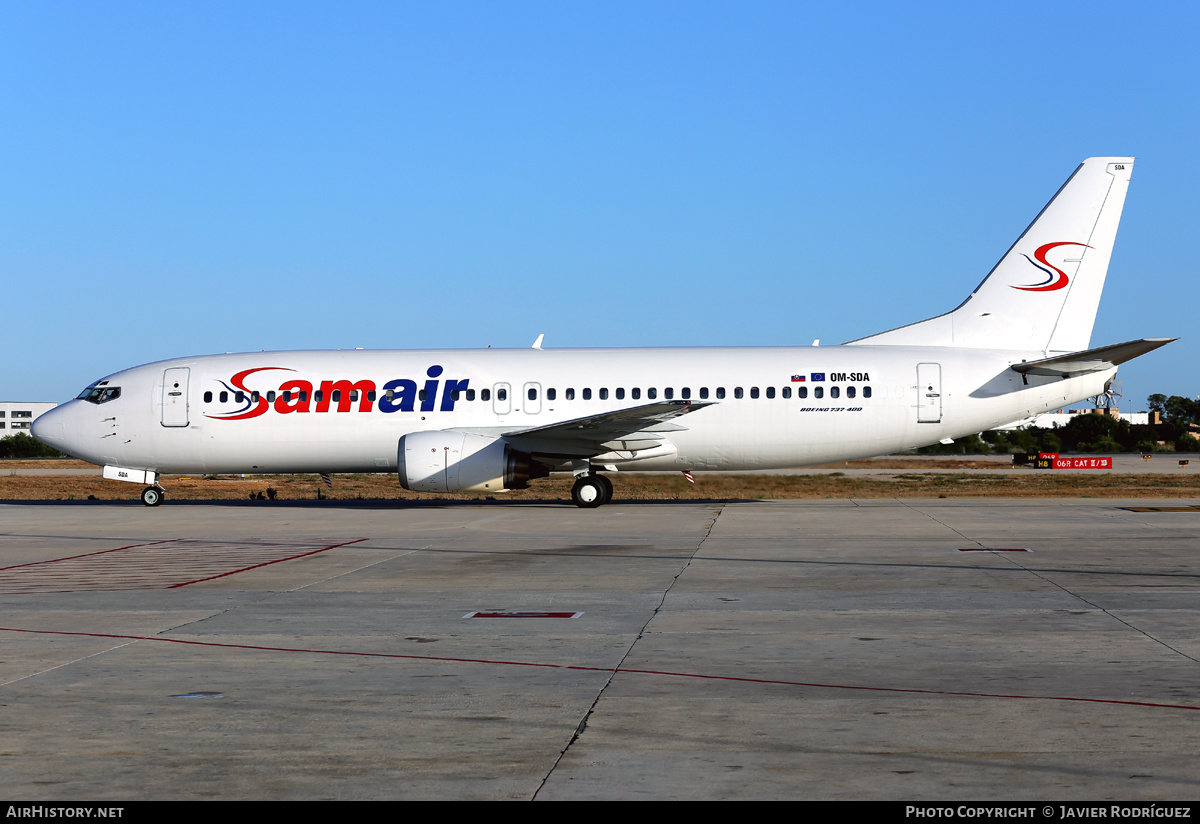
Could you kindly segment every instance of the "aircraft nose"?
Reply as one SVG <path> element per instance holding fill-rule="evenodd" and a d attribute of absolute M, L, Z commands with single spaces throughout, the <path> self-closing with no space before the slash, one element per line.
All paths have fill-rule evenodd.
<path fill-rule="evenodd" d="M 66 414 L 63 406 L 59 406 L 40 415 L 33 422 L 30 431 L 33 437 L 44 444 L 60 450 L 65 446 L 66 438 L 64 424 Z"/>

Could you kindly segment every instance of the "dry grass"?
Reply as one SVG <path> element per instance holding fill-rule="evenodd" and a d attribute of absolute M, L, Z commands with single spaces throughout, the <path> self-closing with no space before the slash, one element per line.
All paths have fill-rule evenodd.
<path fill-rule="evenodd" d="M 815 465 L 810 468 L 819 469 L 976 469 L 998 470 L 1013 469 L 1022 470 L 1028 468 L 1023 466 L 1013 466 L 1007 458 L 995 461 L 946 458 L 936 458 L 922 459 L 895 457 L 885 457 Z"/>
<path fill-rule="evenodd" d="M 70 469 L 93 470 L 99 468 L 94 465 L 81 460 L 69 459 L 6 459 L 0 461 L 0 469 Z"/>
<path fill-rule="evenodd" d="M 616 500 L 741 500 L 825 498 L 942 497 L 1054 497 L 1187 498 L 1200 497 L 1200 475 L 1042 473 L 1032 471 L 997 474 L 957 474 L 908 472 L 871 476 L 712 474 L 699 476 L 694 486 L 679 475 L 615 475 Z M 499 494 L 434 494 L 409 492 L 399 486 L 394 475 L 335 475 L 333 490 L 326 488 L 317 475 L 291 475 L 239 477 L 166 477 L 163 482 L 170 500 L 246 500 L 253 495 L 274 488 L 278 500 L 313 500 L 318 496 L 336 500 L 569 500 L 571 479 L 564 476 L 535 481 L 530 489 Z M 141 486 L 105 480 L 95 475 L 66 475 L 50 476 L 0 475 L 0 500 L 137 500 Z"/>

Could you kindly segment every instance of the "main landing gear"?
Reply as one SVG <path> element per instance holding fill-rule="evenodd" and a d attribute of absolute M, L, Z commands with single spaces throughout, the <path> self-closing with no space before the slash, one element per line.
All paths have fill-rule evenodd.
<path fill-rule="evenodd" d="M 165 495 L 165 491 L 160 487 L 156 486 L 149 486 L 144 488 L 141 494 L 141 500 L 147 506 L 158 506 L 162 501 Z"/>
<path fill-rule="evenodd" d="M 571 492 L 572 500 L 579 508 L 596 508 L 609 502 L 613 495 L 613 486 L 610 480 L 602 474 L 587 474 L 577 477 Z"/>

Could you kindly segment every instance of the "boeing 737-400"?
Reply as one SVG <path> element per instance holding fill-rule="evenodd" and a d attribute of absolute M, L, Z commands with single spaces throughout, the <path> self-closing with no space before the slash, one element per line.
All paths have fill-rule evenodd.
<path fill-rule="evenodd" d="M 116 372 L 87 386 L 76 398 L 38 417 L 31 432 L 45 444 L 104 467 L 104 477 L 146 485 L 141 500 L 153 506 L 162 501 L 161 475 L 184 473 L 395 473 L 406 489 L 430 492 L 507 491 L 554 472 L 574 473 L 573 501 L 580 507 L 599 507 L 611 498 L 614 487 L 604 471 L 754 471 L 868 457 L 974 434 L 1101 394 L 1110 386 L 1118 365 L 1173 340 L 1155 337 L 1089 349 L 1092 331 L 1133 166 L 1133 158 L 1103 157 L 1085 160 L 968 298 L 946 314 L 837 346 L 552 350 L 539 348 L 519 350 L 304 351 L 214 355 L 172 359 Z"/>

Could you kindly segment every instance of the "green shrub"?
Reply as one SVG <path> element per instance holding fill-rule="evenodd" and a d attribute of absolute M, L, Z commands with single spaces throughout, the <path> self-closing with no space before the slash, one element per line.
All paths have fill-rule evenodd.
<path fill-rule="evenodd" d="M 0 459 L 60 458 L 70 457 L 42 443 L 24 433 L 20 433 L 0 439 Z"/>

